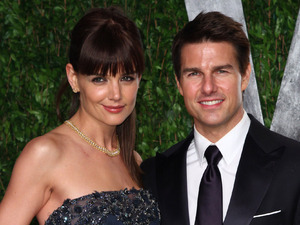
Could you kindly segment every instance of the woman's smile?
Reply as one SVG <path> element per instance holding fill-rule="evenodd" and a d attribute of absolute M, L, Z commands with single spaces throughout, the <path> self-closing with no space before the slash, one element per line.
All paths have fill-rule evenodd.
<path fill-rule="evenodd" d="M 109 106 L 111 105 L 103 105 L 104 109 L 111 113 L 118 113 L 122 112 L 125 106 L 126 105 Z"/>

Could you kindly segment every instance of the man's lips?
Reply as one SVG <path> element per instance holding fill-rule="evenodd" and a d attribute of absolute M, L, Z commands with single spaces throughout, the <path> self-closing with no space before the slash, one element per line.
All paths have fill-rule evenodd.
<path fill-rule="evenodd" d="M 200 104 L 210 106 L 219 104 L 225 100 L 220 99 L 218 100 L 211 100 L 199 101 Z"/>
<path fill-rule="evenodd" d="M 104 109 L 108 111 L 109 112 L 113 113 L 117 113 L 121 112 L 124 108 L 126 106 L 121 105 L 115 106 L 109 106 L 103 105 Z"/>

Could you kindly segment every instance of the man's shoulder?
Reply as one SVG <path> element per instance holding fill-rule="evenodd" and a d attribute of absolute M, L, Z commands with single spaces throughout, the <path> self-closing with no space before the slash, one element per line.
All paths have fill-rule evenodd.
<path fill-rule="evenodd" d="M 300 142 L 298 141 L 285 136 L 277 132 L 271 130 L 263 125 L 255 119 L 251 118 L 250 135 L 254 137 L 254 138 L 260 146 L 264 146 L 264 148 L 275 149 L 279 147 L 283 147 L 288 150 L 296 151 L 295 154 L 300 156 Z"/>
<path fill-rule="evenodd" d="M 186 151 L 188 148 L 190 144 L 194 137 L 193 132 L 191 132 L 185 139 L 180 141 L 173 145 L 164 152 L 162 154 L 163 156 L 168 157 L 177 153 L 177 152 Z"/>
<path fill-rule="evenodd" d="M 190 144 L 193 139 L 193 132 L 191 132 L 186 138 L 173 145 L 165 151 L 161 153 L 157 153 L 156 156 L 148 158 L 142 162 L 141 167 L 142 169 L 147 168 L 155 167 L 157 160 L 164 158 L 167 158 L 173 155 L 175 155 L 179 152 L 184 151 L 186 151 Z"/>

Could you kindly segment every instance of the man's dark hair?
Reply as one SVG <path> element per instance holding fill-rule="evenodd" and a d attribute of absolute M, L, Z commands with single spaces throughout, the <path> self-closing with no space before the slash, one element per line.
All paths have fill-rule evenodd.
<path fill-rule="evenodd" d="M 242 28 L 242 24 L 235 21 L 230 17 L 226 16 L 219 12 L 211 12 L 205 13 L 201 12 L 195 19 L 186 24 L 184 28 L 176 35 L 173 42 L 172 51 L 172 57 L 175 73 L 177 77 L 178 81 L 180 81 L 181 73 L 181 52 L 184 45 L 189 44 L 193 44 L 207 42 L 226 42 L 232 44 L 236 52 L 236 58 L 238 62 L 240 72 L 243 76 L 245 74 L 249 61 L 250 46 L 249 41 L 245 33 Z"/>

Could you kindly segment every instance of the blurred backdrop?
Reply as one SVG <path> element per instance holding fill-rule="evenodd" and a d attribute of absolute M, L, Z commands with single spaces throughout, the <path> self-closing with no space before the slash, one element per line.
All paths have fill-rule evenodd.
<path fill-rule="evenodd" d="M 138 117 L 136 150 L 145 158 L 152 156 L 157 152 L 163 151 L 186 136 L 191 131 L 192 121 L 186 112 L 183 101 L 176 88 L 171 59 L 171 47 L 173 38 L 177 32 L 188 20 L 184 0 L 79 0 L 0 0 L 0 118 L 1 122 L 0 131 L 0 200 L 5 192 L 15 160 L 27 142 L 37 136 L 41 135 L 62 123 L 56 118 L 55 99 L 59 86 L 65 77 L 65 66 L 68 61 L 67 57 L 69 42 L 69 33 L 84 12 L 93 7 L 103 7 L 113 5 L 121 7 L 140 29 L 144 45 L 146 65 L 138 95 L 136 110 Z M 270 126 L 297 18 L 300 0 L 242 0 L 245 17 L 251 46 L 251 50 L 265 125 Z M 61 109 L 64 115 L 64 119 L 68 119 L 68 107 L 70 103 L 71 88 L 69 94 L 64 97 Z M 32 224 L 37 224 L 34 220 Z"/>

